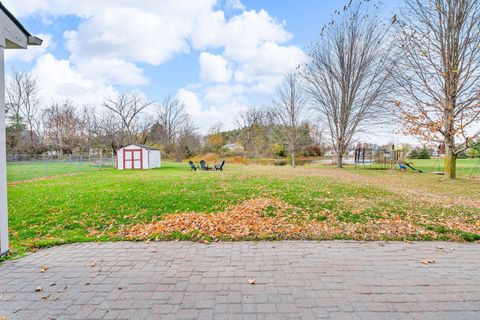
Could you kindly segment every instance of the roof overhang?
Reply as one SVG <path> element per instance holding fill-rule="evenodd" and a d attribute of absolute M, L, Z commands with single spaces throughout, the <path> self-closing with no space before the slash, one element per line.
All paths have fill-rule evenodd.
<path fill-rule="evenodd" d="M 0 47 L 8 49 L 25 49 L 29 46 L 37 46 L 42 44 L 42 40 L 37 37 L 31 35 L 15 17 L 0 1 L 0 27 L 1 25 L 0 34 Z"/>

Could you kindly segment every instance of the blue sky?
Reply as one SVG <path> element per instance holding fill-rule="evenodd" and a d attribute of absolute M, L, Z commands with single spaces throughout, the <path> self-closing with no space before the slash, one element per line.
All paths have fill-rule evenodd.
<path fill-rule="evenodd" d="M 269 102 L 275 89 L 285 73 L 306 61 L 306 46 L 317 37 L 322 26 L 331 18 L 334 11 L 343 7 L 349 0 L 195 0 L 167 0 L 161 1 L 139 0 L 41 0 L 4 0 L 4 4 L 17 16 L 30 32 L 43 38 L 46 44 L 40 48 L 7 53 L 7 74 L 12 68 L 31 71 L 37 76 L 42 90 L 42 100 L 45 105 L 54 100 L 70 99 L 79 105 L 86 104 L 100 106 L 104 98 L 124 91 L 139 91 L 151 100 L 160 101 L 169 94 L 184 101 L 195 123 L 204 131 L 215 122 L 223 122 L 226 128 L 233 128 L 235 115 L 249 106 L 260 106 Z M 399 0 L 387 0 L 387 14 L 395 7 Z"/>

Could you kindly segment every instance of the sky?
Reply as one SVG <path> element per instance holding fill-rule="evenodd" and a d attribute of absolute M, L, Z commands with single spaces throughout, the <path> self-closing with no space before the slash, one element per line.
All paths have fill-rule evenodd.
<path fill-rule="evenodd" d="M 6 64 L 7 76 L 12 69 L 30 71 L 38 78 L 43 104 L 53 101 L 69 99 L 80 106 L 87 105 L 97 106 L 100 113 L 103 100 L 120 92 L 136 91 L 157 102 L 170 95 L 183 101 L 195 124 L 204 132 L 215 123 L 222 122 L 225 130 L 233 128 L 235 115 L 251 106 L 259 107 L 269 103 L 275 90 L 287 72 L 306 62 L 308 45 L 317 37 L 322 26 L 330 20 L 335 10 L 341 9 L 349 0 L 125 0 L 3 0 L 4 5 L 13 13 L 31 33 L 43 39 L 45 43 L 40 47 L 31 47 L 27 50 L 6 50 Z M 371 133 L 369 138 L 381 143 L 397 140 L 387 127 Z M 397 6 L 399 0 L 385 0 L 386 14 Z M 154 105 L 149 112 L 156 113 Z"/>

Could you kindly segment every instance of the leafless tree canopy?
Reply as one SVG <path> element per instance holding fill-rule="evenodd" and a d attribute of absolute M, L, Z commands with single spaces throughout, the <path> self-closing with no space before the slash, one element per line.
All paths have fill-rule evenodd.
<path fill-rule="evenodd" d="M 110 97 L 105 100 L 104 106 L 111 113 L 106 115 L 112 119 L 106 119 L 104 124 L 107 130 L 111 133 L 113 138 L 111 142 L 112 148 L 115 151 L 119 146 L 131 143 L 144 143 L 146 139 L 146 135 L 149 130 L 148 118 L 143 117 L 141 116 L 143 111 L 153 103 L 148 101 L 133 93 L 129 94 L 124 93 L 114 97 Z"/>
<path fill-rule="evenodd" d="M 301 126 L 305 120 L 305 109 L 306 101 L 300 78 L 298 72 L 292 72 L 287 75 L 283 84 L 278 87 L 276 97 L 273 102 L 273 113 L 278 124 L 278 131 L 282 140 L 288 145 L 289 152 L 291 156 L 291 161 L 292 167 L 295 167 L 295 155 L 298 150 L 305 131 L 301 130 Z"/>
<path fill-rule="evenodd" d="M 43 112 L 43 125 L 45 133 L 45 143 L 50 150 L 65 153 L 72 153 L 72 149 L 80 147 L 83 142 L 80 135 L 78 133 L 82 131 L 81 123 L 81 119 L 78 114 L 75 107 L 71 101 L 66 101 L 61 104 L 57 103 L 53 103 Z"/>
<path fill-rule="evenodd" d="M 263 111 L 252 107 L 248 109 L 239 113 L 236 120 L 237 126 L 240 130 L 240 139 L 246 151 L 251 155 L 253 154 L 255 147 L 256 139 L 262 132 L 266 120 L 266 113 Z"/>
<path fill-rule="evenodd" d="M 456 156 L 467 148 L 480 134 L 479 122 L 480 118 L 480 31 L 480 1 L 474 0 L 406 0 L 406 9 L 401 15 L 400 45 L 399 50 L 401 59 L 396 73 L 401 93 L 396 103 L 401 113 L 407 133 L 414 134 L 426 140 L 445 143 L 446 157 L 445 170 L 450 178 L 455 178 L 455 166 Z"/>
<path fill-rule="evenodd" d="M 158 113 L 158 118 L 157 125 L 158 123 L 157 133 L 160 139 L 165 146 L 167 150 L 172 150 L 176 139 L 186 125 L 190 126 L 190 119 L 185 110 L 185 104 L 181 101 L 171 96 L 165 98 L 161 104 Z"/>
<path fill-rule="evenodd" d="M 389 33 L 389 27 L 374 16 L 365 13 L 362 4 L 351 8 L 346 7 L 344 12 L 339 14 L 338 19 L 326 26 L 319 39 L 309 49 L 310 61 L 305 68 L 304 76 L 308 84 L 307 89 L 313 100 L 315 109 L 320 113 L 320 117 L 325 122 L 335 150 L 338 156 L 337 165 L 341 168 L 344 155 L 355 134 L 366 129 L 382 118 L 385 103 L 391 91 L 391 86 L 389 82 L 389 58 L 390 48 L 386 43 Z"/>
<path fill-rule="evenodd" d="M 38 137 L 40 124 L 39 117 L 39 90 L 36 78 L 30 74 L 25 72 L 13 71 L 12 75 L 7 79 L 6 88 L 6 103 L 7 119 L 9 123 L 11 131 L 15 131 L 17 133 L 11 133 L 19 135 L 23 126 L 26 128 L 27 134 L 27 142 L 30 149 L 35 150 L 35 143 Z M 18 136 L 16 137 L 19 144 L 22 137 Z"/>

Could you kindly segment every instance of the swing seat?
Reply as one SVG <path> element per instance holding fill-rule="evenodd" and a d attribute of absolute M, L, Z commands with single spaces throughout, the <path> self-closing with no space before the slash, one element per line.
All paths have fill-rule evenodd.
<path fill-rule="evenodd" d="M 445 172 L 437 171 L 433 171 L 435 172 L 430 172 L 431 174 L 440 175 L 445 175 Z"/>

